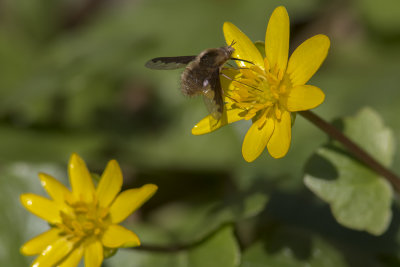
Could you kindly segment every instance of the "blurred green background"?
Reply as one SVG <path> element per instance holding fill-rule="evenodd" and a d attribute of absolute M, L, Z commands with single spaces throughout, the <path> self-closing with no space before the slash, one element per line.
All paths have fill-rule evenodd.
<path fill-rule="evenodd" d="M 396 0 L 365 0 L 341 1 L 305 0 L 301 1 L 223 0 L 188 1 L 178 0 L 62 0 L 55 1 L 0 0 L 0 266 L 27 266 L 33 259 L 19 255 L 19 245 L 48 228 L 47 224 L 26 212 L 19 203 L 19 194 L 26 192 L 43 193 L 36 174 L 40 171 L 54 175 L 66 184 L 67 164 L 70 154 L 76 152 L 85 159 L 91 171 L 101 173 L 109 159 L 117 159 L 123 169 L 126 187 L 135 187 L 147 183 L 157 183 L 161 189 L 127 224 L 142 238 L 143 243 L 158 244 L 187 243 L 205 239 L 204 250 L 174 253 L 151 253 L 143 251 L 120 251 L 112 259 L 104 261 L 104 266 L 213 266 L 208 261 L 223 266 L 400 266 L 400 250 L 397 235 L 399 224 L 398 208 L 394 206 L 394 219 L 387 233 L 379 237 L 345 229 L 336 223 L 327 207 L 304 187 L 302 181 L 304 165 L 315 149 L 327 140 L 325 135 L 299 116 L 295 123 L 291 148 L 286 158 L 275 160 L 265 153 L 253 163 L 246 163 L 241 156 L 241 142 L 250 123 L 240 122 L 204 136 L 191 136 L 191 128 L 208 113 L 201 99 L 183 97 L 179 90 L 180 71 L 157 71 L 146 69 L 143 65 L 148 59 L 159 56 L 194 55 L 207 48 L 224 46 L 222 26 L 225 21 L 233 22 L 254 41 L 263 40 L 269 16 L 275 7 L 285 4 L 291 20 L 291 49 L 315 34 L 323 33 L 331 38 L 331 49 L 327 59 L 310 83 L 323 89 L 327 100 L 314 111 L 328 120 L 354 113 L 366 105 L 378 111 L 399 140 L 400 125 L 400 2 Z M 208 248 L 215 253 L 215 248 L 230 248 L 232 263 L 214 261 L 213 257 L 208 258 Z M 400 174 L 400 158 L 397 154 L 392 169 Z M 213 235 L 220 225 L 235 225 L 234 229 L 228 227 Z M 227 255 L 222 251 L 213 256 Z M 189 265 L 181 265 L 185 258 Z"/>

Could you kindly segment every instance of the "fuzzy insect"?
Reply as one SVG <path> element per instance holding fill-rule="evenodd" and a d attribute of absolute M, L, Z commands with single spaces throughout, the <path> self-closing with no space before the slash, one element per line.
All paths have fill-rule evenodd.
<path fill-rule="evenodd" d="M 168 70 L 186 67 L 181 75 L 181 90 L 184 95 L 191 96 L 202 95 L 208 110 L 215 119 L 220 119 L 223 112 L 224 105 L 223 96 L 223 91 L 220 82 L 220 72 L 224 64 L 230 59 L 239 60 L 231 57 L 231 56 L 234 51 L 234 41 L 231 45 L 218 48 L 211 48 L 203 51 L 197 56 L 160 57 L 149 60 L 145 65 L 147 67 L 153 69 Z"/>

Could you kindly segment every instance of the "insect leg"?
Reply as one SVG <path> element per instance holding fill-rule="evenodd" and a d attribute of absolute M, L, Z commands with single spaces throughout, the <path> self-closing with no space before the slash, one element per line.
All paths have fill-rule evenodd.
<path fill-rule="evenodd" d="M 230 77 L 222 73 L 220 75 L 229 80 L 234 81 L 243 85 L 247 86 L 251 88 L 259 91 L 262 92 L 262 90 L 253 86 L 246 84 L 237 80 L 233 79 Z"/>
<path fill-rule="evenodd" d="M 240 61 L 244 62 L 249 63 L 253 65 L 255 65 L 253 62 L 242 59 L 234 58 L 232 57 L 229 59 L 234 60 Z"/>

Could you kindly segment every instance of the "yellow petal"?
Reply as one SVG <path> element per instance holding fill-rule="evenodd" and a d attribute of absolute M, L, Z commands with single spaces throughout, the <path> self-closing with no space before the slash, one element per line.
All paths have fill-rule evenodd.
<path fill-rule="evenodd" d="M 60 267 L 74 267 L 78 266 L 79 262 L 80 262 L 83 255 L 83 251 L 84 251 L 82 246 L 80 246 L 72 251 L 67 257 L 66 259 L 62 261 L 62 263 L 57 266 Z"/>
<path fill-rule="evenodd" d="M 47 192 L 50 197 L 59 205 L 62 210 L 66 211 L 68 208 L 66 202 L 66 200 L 71 199 L 72 196 L 70 190 L 61 183 L 53 177 L 49 175 L 43 173 L 39 173 L 39 177 L 41 182 L 41 184 Z"/>
<path fill-rule="evenodd" d="M 41 218 L 53 224 L 61 221 L 60 212 L 58 205 L 53 201 L 38 195 L 30 193 L 20 195 L 20 200 L 23 206 L 32 213 Z"/>
<path fill-rule="evenodd" d="M 209 115 L 196 124 L 192 129 L 192 134 L 195 135 L 200 135 L 212 132 L 226 125 L 243 119 L 243 118 L 244 117 L 239 115 L 244 111 L 240 109 L 230 109 L 232 110 L 224 111 L 220 119 L 216 120 L 212 115 Z"/>
<path fill-rule="evenodd" d="M 139 188 L 130 189 L 123 192 L 119 194 L 111 206 L 109 211 L 112 223 L 116 224 L 122 221 L 137 209 L 153 195 L 157 191 L 157 186 L 152 184 L 147 184 Z"/>
<path fill-rule="evenodd" d="M 260 53 L 251 40 L 241 31 L 236 26 L 229 22 L 225 22 L 223 26 L 223 30 L 226 42 L 229 46 L 234 40 L 235 44 L 232 46 L 235 50 L 232 56 L 233 57 L 246 60 L 251 62 L 260 67 L 264 69 L 264 62 L 262 57 Z M 242 61 L 236 61 L 239 66 L 244 67 L 249 67 L 253 65 L 253 64 Z"/>
<path fill-rule="evenodd" d="M 110 160 L 108 164 L 102 175 L 101 179 L 96 190 L 97 198 L 101 207 L 108 207 L 115 198 L 121 189 L 123 181 L 122 173 L 120 168 L 118 162 L 114 160 Z"/>
<path fill-rule="evenodd" d="M 32 267 L 52 267 L 56 265 L 58 263 L 71 252 L 74 247 L 74 243 L 70 241 L 66 238 L 58 238 L 55 242 L 48 246 L 46 248 L 42 253 L 42 254 L 38 256 L 32 264 Z"/>
<path fill-rule="evenodd" d="M 265 39 L 265 50 L 266 56 L 268 60 L 269 66 L 272 73 L 277 74 L 280 79 L 282 78 L 287 66 L 288 57 L 289 49 L 289 32 L 290 28 L 289 17 L 285 7 L 279 5 L 273 12 L 270 18 L 267 28 Z"/>
<path fill-rule="evenodd" d="M 112 224 L 107 228 L 102 237 L 102 242 L 104 246 L 109 248 L 128 247 L 133 247 L 138 246 L 140 245 L 140 241 L 137 235 L 133 232 L 121 226 L 116 224 Z"/>
<path fill-rule="evenodd" d="M 251 162 L 255 160 L 263 151 L 269 140 L 271 136 L 274 131 L 274 120 L 271 118 L 266 118 L 262 126 L 258 121 L 254 122 L 246 134 L 243 142 L 242 149 L 242 154 L 244 158 L 247 162 Z"/>
<path fill-rule="evenodd" d="M 328 37 L 324 35 L 320 34 L 308 39 L 304 42 L 294 51 L 289 60 L 287 72 L 289 75 L 293 86 L 304 85 L 315 73 L 319 68 L 325 59 L 327 55 L 330 45 L 330 41 Z"/>
<path fill-rule="evenodd" d="M 84 257 L 85 267 L 100 267 L 103 260 L 103 248 L 102 244 L 98 241 L 93 241 L 89 243 L 88 243 L 85 248 Z"/>
<path fill-rule="evenodd" d="M 281 121 L 275 120 L 275 128 L 273 133 L 267 145 L 268 150 L 271 156 L 275 158 L 279 158 L 284 157 L 287 153 L 289 149 L 291 140 L 291 117 L 289 112 L 283 110 L 281 117 Z"/>
<path fill-rule="evenodd" d="M 93 196 L 95 191 L 91 176 L 84 161 L 75 153 L 71 155 L 69 163 L 69 172 L 70 182 L 72 189 L 73 194 L 77 200 L 81 200 L 86 202 L 90 202 L 93 200 Z"/>
<path fill-rule="evenodd" d="M 287 98 L 286 106 L 289 111 L 293 112 L 311 109 L 316 107 L 324 101 L 325 95 L 322 90 L 317 87 L 310 85 L 300 85 L 291 89 L 291 90 Z"/>
<path fill-rule="evenodd" d="M 60 230 L 56 228 L 51 228 L 51 229 L 33 238 L 27 242 L 22 246 L 20 250 L 22 254 L 29 256 L 36 255 L 44 251 L 47 246 L 55 242 L 60 236 L 59 237 Z"/>

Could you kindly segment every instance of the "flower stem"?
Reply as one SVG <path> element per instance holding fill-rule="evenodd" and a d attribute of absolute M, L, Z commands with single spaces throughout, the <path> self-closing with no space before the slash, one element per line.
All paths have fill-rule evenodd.
<path fill-rule="evenodd" d="M 396 191 L 400 194 L 400 178 L 390 170 L 377 161 L 372 156 L 346 136 L 332 125 L 324 120 L 320 117 L 314 113 L 310 111 L 302 111 L 298 113 L 325 132 L 327 134 L 341 143 L 359 160 L 365 164 L 370 168 L 390 182 Z"/>
<path fill-rule="evenodd" d="M 133 247 L 133 249 L 138 250 L 154 252 L 163 253 L 172 253 L 190 249 L 199 244 L 197 243 L 191 243 L 189 244 L 176 244 L 161 246 L 163 245 L 150 245 L 144 244 L 140 246 L 136 247 Z"/>

